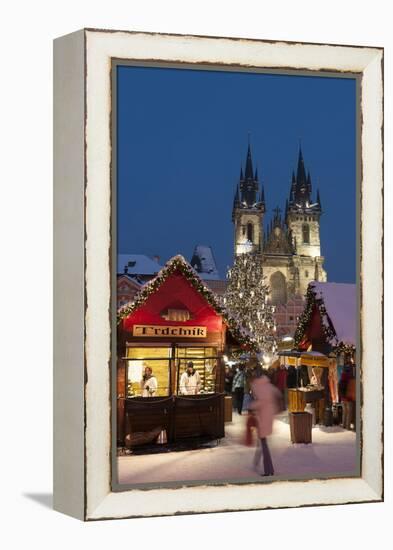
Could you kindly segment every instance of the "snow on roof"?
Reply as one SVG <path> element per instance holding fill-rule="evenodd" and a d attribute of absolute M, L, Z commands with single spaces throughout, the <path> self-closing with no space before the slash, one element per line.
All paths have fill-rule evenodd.
<path fill-rule="evenodd" d="M 163 267 L 155 260 L 145 255 L 137 254 L 118 254 L 117 259 L 117 273 L 119 274 L 124 273 L 126 266 L 127 268 L 127 273 L 130 275 L 154 275 L 158 273 Z"/>
<path fill-rule="evenodd" d="M 117 278 L 118 282 L 120 280 L 127 279 L 125 280 L 133 284 L 135 287 L 139 288 L 143 286 L 144 282 L 139 279 L 138 278 L 137 276 L 133 276 L 125 273 L 119 273 L 117 274 Z"/>
<path fill-rule="evenodd" d="M 317 282 L 310 283 L 317 299 L 322 299 L 329 317 L 334 327 L 337 337 L 338 343 L 341 342 L 356 346 L 357 305 L 356 284 Z"/>
<path fill-rule="evenodd" d="M 192 266 L 197 272 L 202 279 L 207 280 L 219 280 L 220 278 L 219 274 L 214 258 L 212 249 L 210 246 L 202 245 L 196 245 L 192 258 L 190 262 Z"/>

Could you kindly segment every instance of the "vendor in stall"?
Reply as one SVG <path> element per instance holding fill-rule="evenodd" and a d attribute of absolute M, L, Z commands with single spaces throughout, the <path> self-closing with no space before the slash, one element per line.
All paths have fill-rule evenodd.
<path fill-rule="evenodd" d="M 142 377 L 141 383 L 142 397 L 153 397 L 156 393 L 158 385 L 156 377 L 154 376 L 151 367 L 146 366 L 144 370 L 143 379 Z"/>
<path fill-rule="evenodd" d="M 181 375 L 180 382 L 180 394 L 185 395 L 195 395 L 200 393 L 201 382 L 199 373 L 195 369 L 192 361 L 187 362 L 187 368 L 185 372 Z"/>

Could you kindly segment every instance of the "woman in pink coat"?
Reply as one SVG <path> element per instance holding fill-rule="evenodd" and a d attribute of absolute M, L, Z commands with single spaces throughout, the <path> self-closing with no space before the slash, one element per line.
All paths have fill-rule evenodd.
<path fill-rule="evenodd" d="M 252 380 L 251 385 L 252 392 L 254 399 L 250 405 L 249 409 L 255 414 L 257 421 L 257 426 L 258 436 L 261 443 L 261 447 L 257 448 L 254 463 L 257 468 L 263 454 L 264 470 L 264 476 L 270 476 L 274 475 L 274 469 L 267 441 L 267 437 L 273 432 L 273 423 L 275 414 L 279 411 L 279 403 L 281 395 L 278 389 L 272 385 L 268 377 L 263 375 Z"/>

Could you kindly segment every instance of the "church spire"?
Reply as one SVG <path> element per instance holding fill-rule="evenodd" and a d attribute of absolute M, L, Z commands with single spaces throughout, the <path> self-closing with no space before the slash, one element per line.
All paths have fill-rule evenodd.
<path fill-rule="evenodd" d="M 289 204 L 290 207 L 298 207 L 302 208 L 306 207 L 308 208 L 311 202 L 311 179 L 310 172 L 306 173 L 306 172 L 301 144 L 299 144 L 299 148 L 296 177 L 294 171 L 292 174 L 292 179 L 290 191 Z"/>
<path fill-rule="evenodd" d="M 289 198 L 289 203 L 294 203 L 295 199 L 296 184 L 296 180 L 295 173 L 296 172 L 292 171 L 292 176 L 290 189 Z"/>
<path fill-rule="evenodd" d="M 302 186 L 306 186 L 307 182 L 303 156 L 302 152 L 301 145 L 299 145 L 299 153 L 298 157 L 297 174 L 296 179 L 297 187 L 299 188 Z"/>
<path fill-rule="evenodd" d="M 246 163 L 245 172 L 245 180 L 250 179 L 250 180 L 254 179 L 253 175 L 253 171 L 252 160 L 250 143 L 248 143 L 248 147 Z"/>
<path fill-rule="evenodd" d="M 244 207 L 251 208 L 255 207 L 260 200 L 260 189 L 258 181 L 258 170 L 256 170 L 254 174 L 253 168 L 252 155 L 251 153 L 250 136 L 248 142 L 247 154 L 244 173 L 242 167 L 240 173 L 240 197 L 239 201 Z"/>

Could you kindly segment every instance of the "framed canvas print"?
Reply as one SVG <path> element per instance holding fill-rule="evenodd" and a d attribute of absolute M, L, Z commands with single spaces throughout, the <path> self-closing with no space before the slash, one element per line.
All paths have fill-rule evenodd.
<path fill-rule="evenodd" d="M 383 50 L 378 48 L 86 29 L 54 40 L 55 331 L 54 336 L 54 504 L 56 510 L 86 520 L 382 501 L 383 495 Z"/>

